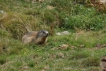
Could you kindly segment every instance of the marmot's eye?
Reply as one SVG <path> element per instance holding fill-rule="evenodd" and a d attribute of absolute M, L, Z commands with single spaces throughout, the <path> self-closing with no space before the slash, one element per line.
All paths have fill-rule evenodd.
<path fill-rule="evenodd" d="M 42 32 L 45 33 L 45 31 Z"/>

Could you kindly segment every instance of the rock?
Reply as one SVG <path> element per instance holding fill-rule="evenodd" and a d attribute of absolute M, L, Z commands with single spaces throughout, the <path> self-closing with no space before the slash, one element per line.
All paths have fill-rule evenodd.
<path fill-rule="evenodd" d="M 106 0 L 100 0 L 100 2 L 105 3 L 106 1 Z"/>
<path fill-rule="evenodd" d="M 57 33 L 55 34 L 57 35 L 61 35 L 61 33 L 59 32 Z"/>
<path fill-rule="evenodd" d="M 0 13 L 5 14 L 6 12 L 2 10 L 0 10 Z"/>
<path fill-rule="evenodd" d="M 67 31 L 62 31 L 64 32 L 59 32 L 55 34 L 57 35 L 69 35 L 71 33 Z"/>
<path fill-rule="evenodd" d="M 64 31 L 60 33 L 63 35 L 67 35 L 70 34 L 68 31 Z"/>

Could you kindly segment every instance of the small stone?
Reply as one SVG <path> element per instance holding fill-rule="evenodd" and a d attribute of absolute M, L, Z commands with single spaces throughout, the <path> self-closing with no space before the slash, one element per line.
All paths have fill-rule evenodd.
<path fill-rule="evenodd" d="M 71 34 L 67 31 L 64 31 L 60 33 L 63 35 L 67 35 Z"/>
<path fill-rule="evenodd" d="M 61 33 L 59 32 L 57 33 L 55 34 L 57 35 L 61 35 Z"/>
<path fill-rule="evenodd" d="M 55 34 L 57 35 L 69 35 L 71 33 L 67 31 L 62 31 L 64 32 L 59 32 Z"/>

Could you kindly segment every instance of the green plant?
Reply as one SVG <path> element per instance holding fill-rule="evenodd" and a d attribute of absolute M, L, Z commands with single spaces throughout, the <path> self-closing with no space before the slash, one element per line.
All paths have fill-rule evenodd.
<path fill-rule="evenodd" d="M 100 62 L 99 64 L 99 58 L 91 57 L 86 58 L 83 62 L 82 60 L 82 65 L 85 67 L 98 66 L 99 66 Z"/>
<path fill-rule="evenodd" d="M 6 63 L 6 57 L 1 56 L 0 59 L 0 65 L 4 65 L 2 64 Z"/>
<path fill-rule="evenodd" d="M 70 14 L 70 16 L 63 19 L 65 20 L 64 28 L 71 29 L 75 29 L 75 27 L 86 30 L 99 30 L 104 28 L 105 27 L 105 23 L 103 22 L 105 22 L 104 18 L 101 18 L 102 16 L 98 14 L 96 12 L 95 10 L 91 8 L 92 9 L 86 9 L 85 7 L 81 6 L 78 7 L 77 5 L 78 9 L 76 9 L 74 10 L 74 14 L 76 11 L 75 10 L 79 10 L 77 11 L 77 15 L 74 15 Z M 98 16 L 94 16 L 94 14 L 97 14 L 97 15 Z"/>

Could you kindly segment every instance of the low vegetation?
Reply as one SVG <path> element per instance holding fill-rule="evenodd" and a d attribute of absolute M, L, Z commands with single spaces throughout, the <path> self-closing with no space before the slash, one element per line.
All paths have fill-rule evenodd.
<path fill-rule="evenodd" d="M 76 2 L 73 0 L 45 0 L 42 3 L 38 1 L 36 2 L 31 1 L 33 0 L 9 0 L 11 1 L 5 0 L 1 0 L 0 3 L 0 17 L 1 15 L 0 22 L 0 71 L 51 71 L 99 71 L 100 69 L 100 58 L 105 55 L 106 51 L 105 49 L 106 45 L 106 19 L 105 21 L 106 17 L 105 11 L 101 12 L 99 12 L 95 6 L 92 6 L 88 7 L 86 6 L 90 3 L 89 1 L 91 0 L 85 0 L 87 1 L 83 3 L 81 2 Z M 33 30 L 39 30 L 41 29 L 45 29 L 49 31 L 50 35 L 46 44 L 44 45 L 36 45 L 32 44 L 28 45 L 24 45 L 21 41 L 22 36 L 26 33 Z M 55 33 L 63 31 L 66 30 L 70 32 L 70 34 L 68 35 L 56 35 Z"/>

